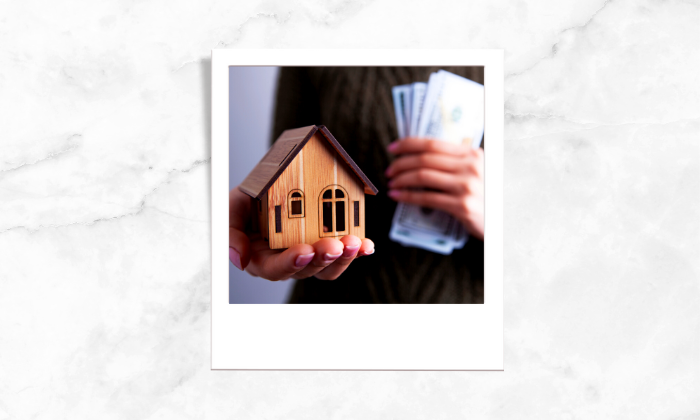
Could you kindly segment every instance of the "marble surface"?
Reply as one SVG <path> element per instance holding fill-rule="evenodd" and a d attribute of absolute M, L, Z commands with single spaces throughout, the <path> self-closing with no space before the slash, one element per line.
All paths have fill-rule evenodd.
<path fill-rule="evenodd" d="M 700 417 L 700 217 L 700 80 L 700 6 L 697 1 L 620 0 L 479 2 L 354 1 L 152 2 L 3 2 L 0 6 L 0 372 L 0 419 L 316 418 L 693 419 Z M 504 372 L 238 372 L 209 370 L 210 332 L 209 78 L 211 48 L 501 48 L 506 50 Z"/>

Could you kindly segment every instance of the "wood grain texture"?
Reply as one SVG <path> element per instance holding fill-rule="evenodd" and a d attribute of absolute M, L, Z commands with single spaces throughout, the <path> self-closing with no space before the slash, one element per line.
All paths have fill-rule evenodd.
<path fill-rule="evenodd" d="M 252 197 L 260 199 L 267 190 L 284 171 L 311 136 L 319 129 L 315 126 L 308 126 L 295 129 L 286 130 L 275 142 L 271 147 L 266 154 L 239 186 L 239 189 Z"/>
<path fill-rule="evenodd" d="M 299 213 L 295 215 L 292 211 L 289 215 L 290 218 L 301 218 L 305 217 L 305 212 L 304 199 L 305 201 L 304 192 L 300 189 L 296 189 L 291 191 L 288 195 L 288 207 L 291 208 L 295 202 L 299 202 L 300 208 Z M 292 197 L 292 193 L 297 193 L 301 195 L 301 198 L 296 197 Z"/>
<path fill-rule="evenodd" d="M 343 186 L 337 183 L 337 174 L 334 178 L 335 183 L 325 187 L 320 191 L 318 201 L 318 218 L 322 220 L 324 211 L 323 209 L 324 203 L 331 203 L 331 207 L 330 212 L 332 216 L 332 223 L 333 231 L 328 232 L 324 232 L 323 228 L 323 224 L 319 222 L 319 237 L 341 237 L 350 234 L 348 227 L 348 216 L 347 207 L 349 193 L 347 191 Z M 336 231 L 336 227 L 340 216 L 337 212 L 336 204 L 338 201 L 342 202 L 346 210 L 342 216 L 345 229 L 341 231 Z M 322 198 L 326 191 L 331 191 L 331 196 L 332 198 L 336 190 L 340 190 L 344 192 L 345 198 L 341 199 L 333 199 L 327 200 Z"/>
<path fill-rule="evenodd" d="M 308 126 L 284 131 L 253 170 L 239 186 L 240 190 L 252 197 L 259 199 L 277 180 L 305 146 L 310 139 L 319 132 L 323 135 L 318 137 L 330 144 L 339 156 L 362 183 L 366 194 L 374 195 L 378 192 L 376 188 L 337 141 L 325 126 Z"/>
<path fill-rule="evenodd" d="M 319 240 L 323 232 L 318 210 L 321 194 L 327 186 L 340 185 L 347 194 L 345 214 L 346 228 L 349 234 L 364 238 L 364 204 L 365 184 L 359 179 L 351 168 L 321 133 L 316 132 L 312 136 L 267 191 L 269 199 L 267 204 L 268 218 L 268 225 L 274 225 L 274 206 L 278 205 L 282 206 L 282 233 L 270 232 L 270 249 L 286 248 L 299 243 L 312 244 Z M 304 218 L 289 218 L 288 194 L 296 188 L 304 192 Z M 354 226 L 352 212 L 352 201 L 360 201 L 360 226 Z"/>
<path fill-rule="evenodd" d="M 275 209 L 275 215 L 274 213 L 275 221 L 275 233 L 281 233 L 282 231 L 281 218 L 282 217 L 281 210 L 281 206 L 276 204 Z"/>
<path fill-rule="evenodd" d="M 281 222 L 282 228 L 281 232 L 275 232 L 275 230 L 270 230 L 270 236 L 269 241 L 271 249 L 276 249 L 287 248 L 295 244 L 303 243 L 302 220 L 305 218 L 289 218 L 290 211 L 288 198 L 289 194 L 292 190 L 302 190 L 307 195 L 303 185 L 303 177 L 301 177 L 303 169 L 303 163 L 306 146 L 292 160 L 286 168 L 268 190 L 267 194 L 269 198 L 268 208 L 273 212 L 275 206 L 281 206 L 282 212 L 282 218 Z M 274 219 L 270 218 L 270 224 L 274 223 Z"/>
<path fill-rule="evenodd" d="M 354 225 L 355 227 L 360 226 L 360 216 L 359 201 L 353 201 L 353 215 Z"/>
<path fill-rule="evenodd" d="M 354 161 L 348 154 L 326 127 L 322 125 L 318 127 L 321 132 L 332 145 L 343 160 L 364 184 L 364 190 L 366 194 L 373 195 L 377 194 L 378 190 Z"/>

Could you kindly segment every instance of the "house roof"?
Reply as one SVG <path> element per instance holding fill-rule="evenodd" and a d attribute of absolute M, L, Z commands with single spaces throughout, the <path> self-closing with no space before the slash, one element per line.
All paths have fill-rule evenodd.
<path fill-rule="evenodd" d="M 320 132 L 323 136 L 333 147 L 363 183 L 365 194 L 376 195 L 378 190 L 350 157 L 325 126 L 313 125 L 284 131 L 261 160 L 240 185 L 239 189 L 248 195 L 259 200 L 267 191 L 316 132 Z"/>

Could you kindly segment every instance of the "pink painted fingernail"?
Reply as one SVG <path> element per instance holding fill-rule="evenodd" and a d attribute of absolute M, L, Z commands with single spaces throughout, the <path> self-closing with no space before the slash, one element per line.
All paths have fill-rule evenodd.
<path fill-rule="evenodd" d="M 372 255 L 375 251 L 374 247 L 370 252 L 366 252 L 362 254 L 363 256 Z"/>
<path fill-rule="evenodd" d="M 333 254 L 325 253 L 323 256 L 324 263 L 331 263 L 344 254 L 342 252 L 338 254 Z"/>
<path fill-rule="evenodd" d="M 400 193 L 398 190 L 389 190 L 387 194 L 389 197 L 394 198 L 398 198 L 398 197 Z"/>
<path fill-rule="evenodd" d="M 354 256 L 358 249 L 359 249 L 360 245 L 356 245 L 358 246 L 345 246 L 343 253 L 342 252 L 343 257 L 349 257 Z"/>
<path fill-rule="evenodd" d="M 243 271 L 243 269 L 241 263 L 240 255 L 236 250 L 231 247 L 229 249 L 229 254 L 230 260 L 239 270 Z"/>
<path fill-rule="evenodd" d="M 398 147 L 398 143 L 396 142 L 391 142 L 393 143 L 389 144 L 387 148 L 389 152 L 394 152 Z"/>
<path fill-rule="evenodd" d="M 385 174 L 388 178 L 390 176 L 392 171 L 392 167 L 390 166 L 386 169 Z"/>
<path fill-rule="evenodd" d="M 299 255 L 296 260 L 295 263 L 295 267 L 298 268 L 302 268 L 308 265 L 312 260 L 315 254 L 316 253 L 311 253 L 309 254 Z"/>

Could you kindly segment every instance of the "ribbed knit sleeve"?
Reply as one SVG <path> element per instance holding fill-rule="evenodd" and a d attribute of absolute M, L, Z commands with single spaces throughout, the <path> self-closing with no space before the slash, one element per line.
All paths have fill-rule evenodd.
<path fill-rule="evenodd" d="M 319 112 L 319 97 L 315 87 L 309 78 L 308 69 L 304 67 L 282 67 L 279 72 L 277 93 L 276 97 L 273 129 L 271 143 L 280 136 L 285 129 L 321 124 Z"/>

